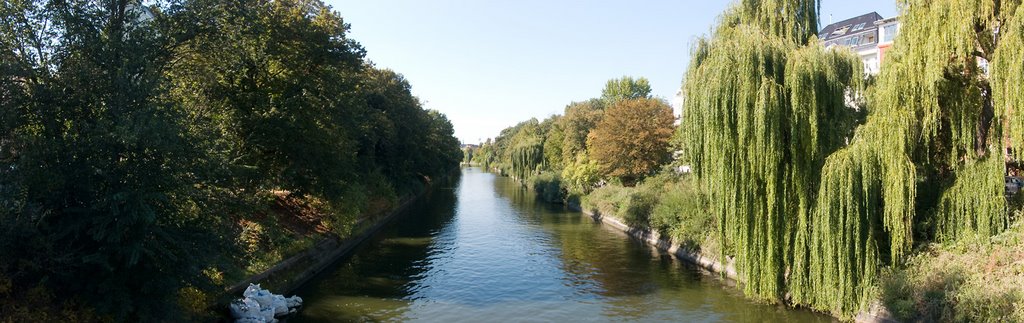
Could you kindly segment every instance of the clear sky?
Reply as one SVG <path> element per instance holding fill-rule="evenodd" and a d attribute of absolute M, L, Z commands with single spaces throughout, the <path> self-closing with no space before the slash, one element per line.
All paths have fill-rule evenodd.
<path fill-rule="evenodd" d="M 654 96 L 672 101 L 681 84 L 693 40 L 709 32 L 717 17 L 732 2 L 724 0 L 687 1 L 635 1 L 531 0 L 508 1 L 486 0 L 326 0 L 352 27 L 350 36 L 365 47 L 369 59 L 379 67 L 392 69 L 404 75 L 427 108 L 442 111 L 453 122 L 457 137 L 465 143 L 475 143 L 496 136 L 501 129 L 534 117 L 542 119 L 554 114 L 561 114 L 568 103 L 597 97 L 607 80 L 625 75 L 649 78 Z M 821 4 L 821 28 L 828 24 L 830 15 L 837 21 L 873 11 L 887 18 L 897 14 L 895 0 L 823 0 Z"/>

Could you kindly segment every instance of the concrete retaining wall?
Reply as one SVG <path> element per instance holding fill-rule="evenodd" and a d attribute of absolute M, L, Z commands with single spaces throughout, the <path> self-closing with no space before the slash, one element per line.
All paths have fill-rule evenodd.
<path fill-rule="evenodd" d="M 252 276 L 225 289 L 225 293 L 236 296 L 241 294 L 250 283 L 259 283 L 272 278 L 288 281 L 284 285 L 276 288 L 273 292 L 283 294 L 290 294 L 344 256 L 348 254 L 356 247 L 377 233 L 385 226 L 401 215 L 416 201 L 425 194 L 428 189 L 408 199 L 372 225 L 353 237 L 342 239 L 333 235 L 320 240 L 309 249 L 292 257 L 285 259 L 263 272 Z M 291 277 L 278 277 L 283 275 Z"/>
<path fill-rule="evenodd" d="M 690 262 L 715 273 L 724 273 L 727 278 L 742 282 L 737 275 L 734 261 L 728 258 L 724 264 L 716 259 L 703 255 L 699 251 L 684 247 L 661 238 L 657 232 L 649 230 L 631 227 L 614 217 L 594 213 L 572 204 L 571 209 L 578 210 L 594 219 L 595 221 L 622 231 L 633 237 L 674 255 L 679 258 Z M 867 310 L 860 313 L 854 317 L 854 322 L 869 323 L 898 323 L 887 309 L 879 302 L 870 304 Z"/>

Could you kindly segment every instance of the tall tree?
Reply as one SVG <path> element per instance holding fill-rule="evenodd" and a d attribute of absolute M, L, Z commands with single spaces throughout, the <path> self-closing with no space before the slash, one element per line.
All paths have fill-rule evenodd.
<path fill-rule="evenodd" d="M 912 222 L 928 224 L 920 236 L 931 235 L 941 242 L 968 236 L 985 238 L 1006 228 L 1008 220 L 1003 193 L 1005 130 L 1011 138 L 1021 138 L 1020 118 L 1012 112 L 1021 103 L 1022 55 L 1020 1 L 949 1 L 902 1 L 901 31 L 892 50 L 888 53 L 872 99 L 872 112 L 850 146 L 830 157 L 823 173 L 817 214 L 832 227 L 847 221 L 882 223 L 892 238 L 889 245 L 867 245 L 867 250 L 897 258 L 910 246 Z M 834 292 L 855 290 L 866 284 L 857 281 L 855 276 L 840 276 L 842 289 L 815 295 L 816 299 L 835 302 Z M 832 256 L 844 254 L 840 244 L 825 246 L 821 256 L 832 261 Z M 864 235 L 879 236 L 880 232 L 846 231 L 845 239 Z M 939 187 L 942 193 L 936 198 L 923 197 L 917 193 Z M 865 266 L 862 279 L 870 281 L 874 270 Z M 818 275 L 813 281 L 829 278 Z M 1019 141 L 1010 141 L 1017 148 Z"/>
<path fill-rule="evenodd" d="M 167 297 L 186 284 L 203 284 L 202 263 L 207 257 L 211 238 L 209 214 L 196 207 L 205 203 L 191 180 L 205 171 L 199 167 L 202 155 L 192 150 L 185 120 L 167 99 L 164 78 L 174 34 L 165 29 L 173 10 L 162 12 L 141 7 L 137 1 L 93 1 L 57 2 L 13 1 L 2 5 L 0 30 L 5 58 L 3 65 L 16 73 L 0 77 L 7 84 L 24 90 L 10 110 L 14 116 L 0 135 L 6 155 L 0 168 L 0 189 L 5 190 L 0 203 L 1 256 L 0 272 L 13 272 L 18 288 L 55 287 L 122 321 L 173 316 L 174 302 Z"/>
<path fill-rule="evenodd" d="M 671 155 L 668 150 L 669 142 L 672 136 L 674 119 L 671 108 L 664 101 L 655 99 L 631 99 L 619 101 L 606 109 L 602 120 L 588 137 L 588 148 L 592 157 L 600 167 L 604 175 L 618 177 L 627 185 L 632 185 L 638 180 L 652 173 L 667 161 Z"/>
<path fill-rule="evenodd" d="M 79 304 L 117 321 L 182 321 L 175 293 L 194 287 L 220 293 L 205 271 L 216 259 L 234 258 L 232 231 L 241 220 L 250 220 L 260 194 L 282 187 L 328 200 L 325 211 L 341 208 L 358 211 L 368 202 L 347 198 L 371 185 L 387 192 L 400 177 L 444 173 L 456 167 L 460 155 L 451 123 L 439 112 L 424 110 L 400 74 L 371 68 L 357 43 L 346 37 L 348 25 L 317 0 L 220 1 L 202 0 L 174 1 L 105 0 L 61 1 L 17 0 L 0 3 L 0 163 L 0 259 L 0 314 L 26 312 L 6 308 L 18 294 L 55 295 L 54 306 L 63 315 L 79 307 L 61 308 L 61 304 Z M 391 183 L 381 181 L 380 168 L 396 169 Z M 32 319 L 49 320 L 43 312 Z M 46 310 L 30 308 L 32 315 Z"/>
<path fill-rule="evenodd" d="M 608 80 L 602 92 L 601 100 L 607 105 L 613 104 L 617 101 L 631 99 L 650 98 L 650 94 L 651 90 L 649 82 L 646 78 L 641 77 L 637 79 L 627 76 L 620 77 L 622 78 Z"/>
<path fill-rule="evenodd" d="M 458 166 L 461 155 L 459 148 L 459 141 L 454 135 L 454 127 L 444 114 L 436 110 L 427 110 L 427 121 L 426 142 L 422 143 L 427 149 L 426 155 L 423 157 L 425 162 L 420 169 L 424 174 L 435 175 L 442 175 Z M 409 136 L 406 140 L 414 140 L 415 137 Z"/>
<path fill-rule="evenodd" d="M 566 164 L 563 159 L 563 149 L 565 142 L 565 133 L 561 121 L 562 117 L 557 115 L 543 121 L 548 124 L 543 148 L 544 161 L 547 168 L 556 171 L 561 171 Z"/>
<path fill-rule="evenodd" d="M 588 101 L 571 103 L 565 109 L 564 116 L 559 119 L 558 122 L 563 132 L 562 157 L 562 162 L 566 165 L 575 161 L 579 155 L 586 154 L 586 147 L 587 137 L 591 130 L 600 122 L 604 112 L 604 106 L 602 101 L 594 99 Z"/>
<path fill-rule="evenodd" d="M 224 152 L 234 175 L 244 179 L 247 184 L 259 189 L 278 186 L 301 193 L 311 193 L 327 197 L 340 196 L 355 172 L 356 134 L 368 114 L 360 110 L 360 97 L 354 94 L 363 65 L 363 49 L 346 35 L 349 26 L 322 3 L 290 0 L 278 1 L 194 1 L 193 8 L 200 16 L 196 23 L 201 33 L 176 48 L 177 56 L 172 73 L 175 89 L 191 118 L 208 124 L 200 130 L 210 131 L 216 145 L 210 150 Z"/>
<path fill-rule="evenodd" d="M 788 290 L 794 303 L 845 314 L 855 311 L 862 304 L 881 258 L 874 248 L 878 245 L 902 245 L 909 237 L 909 224 L 904 213 L 893 214 L 886 219 L 858 217 L 815 208 L 816 196 L 821 198 L 819 175 L 832 169 L 821 170 L 828 156 L 843 146 L 855 125 L 855 107 L 847 106 L 847 97 L 860 97 L 863 78 L 859 58 L 846 50 L 826 50 L 815 38 L 818 1 L 780 0 L 776 1 L 743 1 L 726 12 L 710 38 L 698 41 L 684 84 L 685 102 L 680 134 L 687 160 L 692 164 L 700 182 L 710 198 L 712 212 L 718 217 L 720 236 L 725 245 L 723 252 L 733 253 L 747 294 L 770 300 L 780 300 Z M 866 195 L 850 204 L 874 202 Z M 892 190 L 885 193 L 895 196 L 900 191 Z"/>

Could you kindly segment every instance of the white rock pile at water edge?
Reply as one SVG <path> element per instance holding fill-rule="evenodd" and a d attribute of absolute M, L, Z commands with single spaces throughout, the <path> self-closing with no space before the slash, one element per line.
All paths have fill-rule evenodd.
<path fill-rule="evenodd" d="M 286 298 L 282 295 L 272 293 L 267 290 L 261 288 L 259 284 L 250 284 L 243 293 L 243 298 L 232 301 L 230 305 L 231 314 L 236 323 L 274 323 L 279 322 L 277 318 L 297 312 L 302 303 L 302 299 L 298 296 L 294 296 Z"/>

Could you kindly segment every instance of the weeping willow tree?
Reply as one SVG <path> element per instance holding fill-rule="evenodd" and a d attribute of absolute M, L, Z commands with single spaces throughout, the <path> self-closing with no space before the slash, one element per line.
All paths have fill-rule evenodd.
<path fill-rule="evenodd" d="M 717 215 L 721 240 L 725 243 L 722 256 L 733 255 L 747 295 L 769 300 L 780 300 L 786 292 L 786 279 L 802 279 L 793 291 L 796 300 L 817 287 L 808 280 L 809 249 L 815 242 L 810 225 L 819 176 L 826 157 L 844 144 L 855 124 L 855 110 L 846 105 L 848 94 L 859 92 L 863 79 L 861 62 L 851 52 L 826 50 L 815 37 L 818 1 L 743 1 L 722 16 L 720 24 L 711 37 L 698 41 L 684 84 L 684 112 L 680 135 L 686 157 L 693 166 L 701 184 L 710 196 L 712 212 Z"/>
<path fill-rule="evenodd" d="M 967 236 L 987 237 L 1006 228 L 1008 221 L 1002 183 L 1005 172 L 1003 136 L 1005 122 L 1010 138 L 1021 138 L 1011 111 L 1021 103 L 1021 53 L 1019 8 L 1020 1 L 972 0 L 945 0 L 941 1 L 902 1 L 901 32 L 886 59 L 870 102 L 872 112 L 852 143 L 828 158 L 822 173 L 817 205 L 810 227 L 810 251 L 807 269 L 794 279 L 794 288 L 812 287 L 794 295 L 795 300 L 820 308 L 847 313 L 863 307 L 868 299 L 867 289 L 873 285 L 878 266 L 898 260 L 911 246 L 915 221 L 933 224 L 928 229 L 939 242 Z M 943 190 L 936 200 L 920 200 L 919 190 L 938 184 Z"/>
<path fill-rule="evenodd" d="M 1012 118 L 1013 107 L 1021 104 L 1021 57 L 1020 32 L 1019 1 L 971 0 L 946 0 L 942 1 L 903 1 L 901 34 L 886 59 L 872 102 L 873 113 L 854 145 L 863 145 L 877 151 L 876 156 L 884 156 L 884 164 L 894 166 L 910 161 L 917 170 L 908 178 L 879 174 L 882 178 L 867 178 L 863 181 L 881 180 L 887 189 L 909 191 L 917 185 L 942 185 L 944 189 L 937 201 L 917 201 L 913 193 L 907 193 L 908 199 L 885 198 L 883 208 L 892 213 L 915 214 L 915 204 L 928 207 L 922 217 L 935 225 L 929 229 L 938 241 L 947 241 L 968 235 L 986 237 L 1004 229 L 1008 223 L 1002 180 L 1005 173 L 1003 134 L 1019 138 L 1022 127 L 1014 125 L 1020 118 Z M 909 240 L 891 246 L 889 253 L 898 257 L 909 244 Z M 835 199 L 822 199 L 819 203 L 826 205 L 842 203 Z"/>
<path fill-rule="evenodd" d="M 759 28 L 747 25 L 719 27 L 711 40 L 699 44 L 688 72 L 684 87 L 686 98 L 682 128 L 689 158 L 712 201 L 712 212 L 717 215 L 721 238 L 736 255 L 738 267 L 744 277 L 746 293 L 775 300 L 782 290 L 782 269 L 786 196 L 783 192 L 785 158 L 783 124 L 787 109 L 783 76 L 788 43 L 777 37 L 766 37 Z"/>
<path fill-rule="evenodd" d="M 543 142 L 538 136 L 532 136 L 516 143 L 508 152 L 508 157 L 511 167 L 512 175 L 521 180 L 525 180 L 536 171 L 538 166 L 542 165 L 544 161 Z"/>
<path fill-rule="evenodd" d="M 766 34 L 791 40 L 801 44 L 808 42 L 818 31 L 818 14 L 820 1 L 816 0 L 742 0 L 740 6 L 734 10 L 740 11 L 738 16 L 732 17 L 744 23 L 760 27 Z"/>
<path fill-rule="evenodd" d="M 1024 54 L 1024 9 L 1021 10 L 1020 1 L 1016 1 L 1016 7 L 1015 14 L 1010 15 L 1012 5 L 1003 4 L 1009 7 L 1001 9 L 1000 13 L 1005 16 L 1001 19 L 998 26 L 1002 34 L 998 39 L 998 47 L 993 53 L 992 71 L 991 76 L 994 110 L 1003 112 L 1004 121 L 1006 120 L 1009 143 L 1013 148 L 1014 158 L 1020 160 L 1023 156 L 1024 151 L 1021 147 L 1024 142 L 1024 119 L 1016 109 L 1024 109 Z"/>

